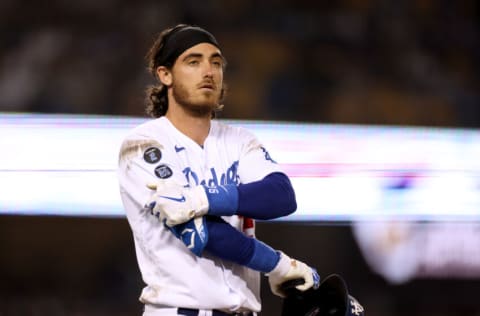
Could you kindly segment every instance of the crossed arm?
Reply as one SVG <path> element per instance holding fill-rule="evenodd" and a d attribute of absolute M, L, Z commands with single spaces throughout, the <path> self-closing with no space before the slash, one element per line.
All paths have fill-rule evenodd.
<path fill-rule="evenodd" d="M 268 274 L 271 288 L 276 295 L 285 296 L 279 286 L 286 280 L 297 278 L 303 278 L 305 283 L 296 287 L 301 290 L 305 290 L 313 286 L 318 286 L 319 277 L 316 271 L 302 262 L 290 258 L 282 252 L 275 250 L 257 239 L 248 237 L 223 220 L 220 216 L 239 215 L 261 220 L 276 218 L 290 214 L 296 210 L 296 203 L 294 191 L 288 178 L 284 173 L 276 172 L 267 176 L 262 180 L 238 186 L 230 185 L 211 187 L 198 186 L 194 188 L 186 188 L 159 186 L 148 205 L 152 213 L 158 216 L 181 241 L 183 229 L 203 231 L 207 234 L 203 239 L 198 240 L 196 248 L 190 250 L 199 256 L 204 250 L 215 256 L 250 268 Z M 187 238 L 184 242 L 191 239 Z"/>
<path fill-rule="evenodd" d="M 220 185 L 213 187 L 208 187 L 204 185 L 200 185 L 193 187 L 183 187 L 178 184 L 172 183 L 168 179 L 149 186 L 157 191 L 146 205 L 163 220 L 164 218 L 168 226 L 174 226 L 186 222 L 192 218 L 205 215 L 222 216 L 239 215 L 255 219 L 267 220 L 288 215 L 294 212 L 297 206 L 294 191 L 290 181 L 286 175 L 280 172 L 276 172 L 268 175 L 261 180 L 237 186 L 233 184 Z"/>

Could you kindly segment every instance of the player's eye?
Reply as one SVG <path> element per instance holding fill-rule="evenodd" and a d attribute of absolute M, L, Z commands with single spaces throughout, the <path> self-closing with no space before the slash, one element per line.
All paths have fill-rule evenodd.
<path fill-rule="evenodd" d="M 199 61 L 197 60 L 190 60 L 189 62 L 188 60 L 188 65 L 190 65 L 194 66 L 199 64 Z"/>
<path fill-rule="evenodd" d="M 212 64 L 217 67 L 222 67 L 223 65 L 223 60 L 219 58 L 216 58 L 212 60 Z"/>

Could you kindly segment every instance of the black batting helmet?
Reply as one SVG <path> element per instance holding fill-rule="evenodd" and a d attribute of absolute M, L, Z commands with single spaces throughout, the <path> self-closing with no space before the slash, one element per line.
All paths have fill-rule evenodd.
<path fill-rule="evenodd" d="M 318 289 L 310 289 L 304 292 L 297 290 L 295 286 L 303 283 L 303 279 L 291 280 L 284 283 L 283 288 L 287 296 L 283 301 L 282 312 L 282 316 L 364 316 L 365 312 L 363 307 L 353 296 L 349 295 L 345 280 L 337 274 L 333 274 L 326 277 L 321 283 Z"/>

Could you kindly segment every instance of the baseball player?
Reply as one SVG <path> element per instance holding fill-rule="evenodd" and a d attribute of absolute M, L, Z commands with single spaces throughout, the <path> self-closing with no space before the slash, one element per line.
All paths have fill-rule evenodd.
<path fill-rule="evenodd" d="M 260 273 L 267 274 L 273 294 L 285 297 L 281 284 L 290 279 L 303 279 L 304 283 L 296 287 L 302 291 L 319 286 L 319 277 L 315 270 L 302 262 L 291 258 L 254 238 L 254 219 L 272 219 L 290 214 L 296 210 L 295 194 L 288 178 L 254 135 L 244 129 L 223 124 L 213 119 L 217 110 L 221 110 L 224 93 L 223 74 L 226 64 L 218 43 L 212 34 L 197 26 L 178 25 L 161 33 L 147 55 L 150 70 L 160 83 L 147 91 L 148 99 L 147 112 L 155 118 L 133 129 L 124 140 L 120 149 L 118 174 L 121 194 L 128 221 L 133 233 L 138 263 L 145 285 L 139 300 L 145 304 L 144 315 L 254 315 L 261 310 L 260 295 Z"/>

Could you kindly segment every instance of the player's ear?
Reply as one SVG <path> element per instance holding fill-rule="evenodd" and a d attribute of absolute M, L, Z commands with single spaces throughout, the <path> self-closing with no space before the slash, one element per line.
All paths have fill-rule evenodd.
<path fill-rule="evenodd" d="M 172 76 L 171 72 L 167 67 L 163 66 L 160 66 L 156 69 L 157 75 L 161 83 L 166 86 L 170 86 L 172 83 Z"/>

